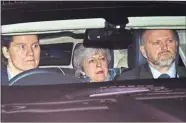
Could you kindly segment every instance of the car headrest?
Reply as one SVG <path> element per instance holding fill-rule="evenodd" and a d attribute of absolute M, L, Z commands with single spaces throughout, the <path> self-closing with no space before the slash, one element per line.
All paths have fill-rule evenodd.
<path fill-rule="evenodd" d="M 114 66 L 114 54 L 113 50 L 110 50 L 111 58 L 111 60 L 108 66 L 108 68 L 113 68 Z M 79 43 L 75 45 L 77 46 L 74 47 L 73 55 L 72 56 L 72 62 L 73 60 L 74 56 L 74 51 L 83 43 Z M 73 62 L 72 63 L 73 69 L 74 67 L 74 66 Z"/>
<path fill-rule="evenodd" d="M 134 68 L 138 66 L 146 63 L 147 62 L 145 58 L 143 56 L 140 50 L 140 43 L 142 39 L 142 34 L 144 30 L 134 30 L 132 33 L 133 37 L 132 46 L 131 44 L 128 48 L 128 65 L 130 68 Z M 179 36 L 176 30 L 173 30 L 176 37 L 176 39 L 178 42 L 177 52 L 176 57 L 176 64 L 178 64 L 179 56 Z"/>

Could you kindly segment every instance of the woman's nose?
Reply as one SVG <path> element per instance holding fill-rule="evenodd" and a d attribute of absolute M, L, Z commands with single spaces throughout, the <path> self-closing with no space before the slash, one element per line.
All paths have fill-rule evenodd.
<path fill-rule="evenodd" d="M 101 60 L 97 60 L 96 66 L 99 67 L 103 66 L 102 65 L 100 61 Z"/>

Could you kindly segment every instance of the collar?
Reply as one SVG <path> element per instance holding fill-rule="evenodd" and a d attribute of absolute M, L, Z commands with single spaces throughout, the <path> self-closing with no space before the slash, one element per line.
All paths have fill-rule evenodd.
<path fill-rule="evenodd" d="M 8 65 L 7 68 L 8 78 L 9 82 L 13 77 L 13 75 L 9 69 Z"/>
<path fill-rule="evenodd" d="M 171 78 L 175 78 L 176 76 L 176 70 L 175 61 L 171 66 L 169 70 L 165 73 L 164 74 L 168 74 L 170 77 Z M 150 69 L 154 78 L 155 79 L 156 79 L 162 74 L 164 73 L 162 73 L 160 72 L 149 64 Z"/>

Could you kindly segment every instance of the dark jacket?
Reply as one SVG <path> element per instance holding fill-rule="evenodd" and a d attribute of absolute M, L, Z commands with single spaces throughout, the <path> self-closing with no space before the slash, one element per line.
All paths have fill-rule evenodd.
<path fill-rule="evenodd" d="M 1 85 L 8 85 L 9 82 L 8 77 L 7 68 L 3 65 L 1 65 Z"/>
<path fill-rule="evenodd" d="M 124 80 L 139 79 L 152 79 L 153 77 L 153 76 L 148 64 L 143 64 L 145 65 L 142 65 L 138 67 L 136 67 L 136 68 L 125 72 L 118 76 L 117 76 L 116 80 Z M 176 69 L 177 71 L 177 75 L 178 73 L 179 78 L 186 77 L 186 68 L 184 67 L 177 67 Z"/>

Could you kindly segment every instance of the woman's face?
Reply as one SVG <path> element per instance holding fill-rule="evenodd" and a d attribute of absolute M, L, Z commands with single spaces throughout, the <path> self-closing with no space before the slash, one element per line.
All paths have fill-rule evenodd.
<path fill-rule="evenodd" d="M 96 53 L 94 53 L 84 59 L 83 64 L 83 68 L 86 76 L 88 76 L 91 80 L 91 82 L 96 82 L 105 81 L 106 78 L 108 73 L 108 65 L 107 60 L 103 53 L 101 52 L 99 52 L 95 54 Z"/>

